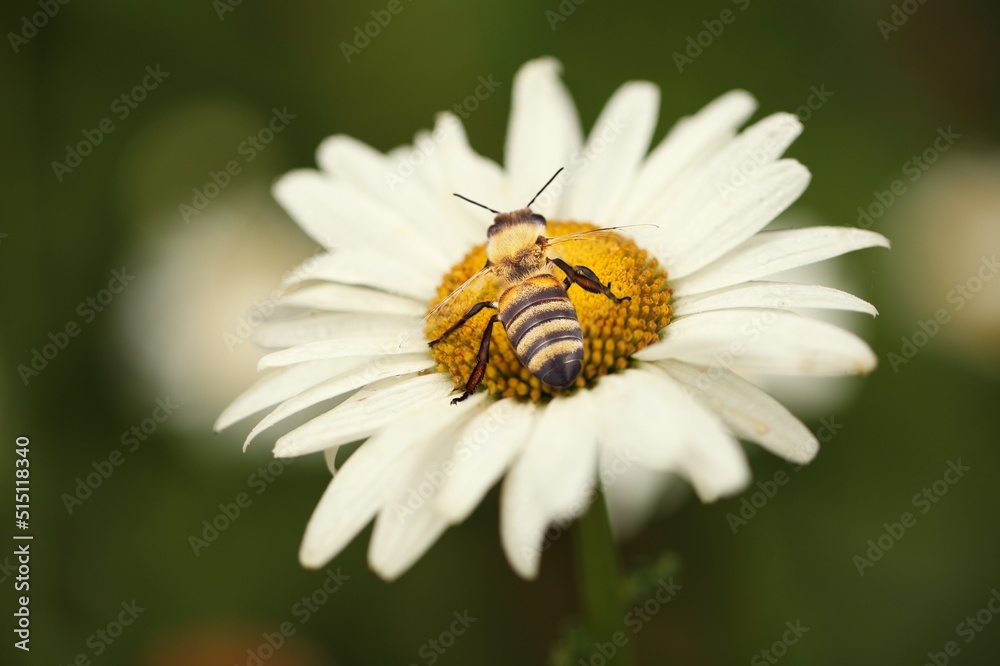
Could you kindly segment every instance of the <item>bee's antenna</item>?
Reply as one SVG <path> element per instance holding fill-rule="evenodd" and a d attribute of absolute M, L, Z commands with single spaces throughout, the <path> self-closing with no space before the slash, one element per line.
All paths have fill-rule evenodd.
<path fill-rule="evenodd" d="M 534 202 L 555 179 L 561 172 L 565 168 L 562 167 L 556 172 L 536 195 L 532 199 L 525 208 L 530 208 Z"/>
<path fill-rule="evenodd" d="M 495 214 L 500 214 L 499 212 L 482 204 L 456 193 L 452 194 L 457 197 L 475 205 L 483 208 Z"/>

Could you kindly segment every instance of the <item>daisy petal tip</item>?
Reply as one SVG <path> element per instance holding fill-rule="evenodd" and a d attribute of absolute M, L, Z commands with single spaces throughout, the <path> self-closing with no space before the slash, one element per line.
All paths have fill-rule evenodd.
<path fill-rule="evenodd" d="M 412 567 L 421 557 L 404 556 L 398 551 L 391 551 L 377 546 L 377 536 L 373 536 L 368 550 L 367 559 L 370 569 L 385 582 L 393 582 L 398 579 Z"/>
<path fill-rule="evenodd" d="M 649 103 L 658 105 L 660 98 L 660 91 L 659 86 L 650 81 L 640 80 L 626 82 L 619 90 L 619 94 L 624 94 L 642 97 Z"/>
<path fill-rule="evenodd" d="M 299 556 L 299 563 L 304 569 L 316 570 L 323 566 L 323 561 L 316 557 L 315 554 L 310 552 L 300 551 Z"/>
<path fill-rule="evenodd" d="M 299 189 L 304 182 L 314 182 L 319 175 L 316 170 L 304 168 L 298 168 L 290 171 L 278 177 L 272 184 L 272 195 L 283 205 L 289 202 L 296 203 L 298 199 Z"/>
<path fill-rule="evenodd" d="M 283 357 L 288 355 L 289 350 L 285 349 L 267 354 L 258 361 L 257 367 L 257 371 L 261 372 L 272 369 L 285 367 L 289 364 L 283 361 Z"/>
<path fill-rule="evenodd" d="M 756 108 L 757 102 L 756 98 L 747 90 L 740 88 L 735 88 L 725 93 L 718 98 L 717 102 L 724 102 L 728 104 L 738 104 L 746 106 L 751 106 Z"/>
<path fill-rule="evenodd" d="M 293 444 L 282 441 L 283 438 L 279 438 L 271 452 L 275 458 L 292 458 L 298 455 L 297 447 Z"/>
<path fill-rule="evenodd" d="M 523 579 L 529 581 L 535 580 L 538 575 L 538 557 L 529 557 L 523 558 L 515 558 L 510 561 L 510 565 L 517 575 Z"/>
<path fill-rule="evenodd" d="M 261 423 L 259 423 L 253 427 L 245 439 L 243 446 L 244 453 L 248 448 L 251 442 L 262 432 Z"/>
<path fill-rule="evenodd" d="M 218 416 L 212 427 L 213 433 L 217 435 L 230 426 L 234 422 L 229 415 L 227 409 Z"/>
<path fill-rule="evenodd" d="M 459 117 L 450 111 L 442 111 L 435 114 L 435 128 L 448 128 L 454 126 L 462 126 L 462 123 Z"/>
<path fill-rule="evenodd" d="M 723 498 L 734 496 L 743 490 L 749 485 L 751 478 L 750 471 L 746 469 L 729 479 L 719 480 L 711 486 L 707 486 L 703 484 L 698 484 L 694 485 L 695 492 L 702 503 L 713 503 Z"/>
<path fill-rule="evenodd" d="M 856 298 L 855 301 L 857 304 L 855 311 L 863 313 L 875 318 L 880 314 L 877 308 L 872 304 L 860 298 Z"/>
<path fill-rule="evenodd" d="M 789 462 L 799 465 L 804 465 L 813 461 L 818 454 L 819 450 L 819 442 L 814 438 L 809 441 L 804 443 L 800 450 L 797 451 L 788 457 Z"/>
<path fill-rule="evenodd" d="M 726 117 L 741 119 L 740 123 L 749 118 L 758 107 L 758 100 L 749 92 L 742 89 L 733 89 L 723 94 L 712 101 L 702 110 L 702 114 L 720 114 Z"/>
<path fill-rule="evenodd" d="M 327 553 L 323 550 L 317 547 L 307 535 L 300 547 L 298 555 L 299 562 L 303 568 L 314 570 L 318 570 L 327 564 L 333 558 L 334 554 Z"/>
<path fill-rule="evenodd" d="M 315 152 L 316 162 L 322 166 L 329 161 L 326 158 L 329 154 L 340 150 L 346 147 L 353 149 L 365 145 L 357 139 L 345 134 L 334 134 L 322 139 Z"/>
<path fill-rule="evenodd" d="M 779 125 L 781 127 L 786 129 L 796 135 L 800 134 L 802 131 L 804 126 L 796 114 L 788 112 L 778 112 L 772 116 Z"/>
<path fill-rule="evenodd" d="M 562 71 L 562 63 L 554 56 L 548 55 L 536 58 L 525 63 L 519 70 L 518 75 L 532 75 L 536 74 L 553 75 L 559 75 Z"/>
<path fill-rule="evenodd" d="M 814 460 L 818 454 L 820 449 L 819 441 L 813 433 L 807 429 L 803 427 L 801 435 L 793 440 L 789 441 L 788 446 L 781 450 L 768 449 L 774 454 L 791 463 L 799 466 L 808 464 Z"/>
<path fill-rule="evenodd" d="M 794 158 L 783 158 L 780 162 L 788 164 L 790 168 L 798 172 L 796 175 L 800 178 L 804 179 L 806 186 L 811 182 L 812 174 L 809 168 L 796 159 Z"/>
<path fill-rule="evenodd" d="M 849 233 L 856 233 L 868 239 L 868 245 L 865 247 L 881 247 L 887 249 L 891 249 L 891 242 L 887 237 L 880 233 L 856 227 L 834 227 Z"/>
<path fill-rule="evenodd" d="M 369 557 L 369 566 L 375 574 L 385 582 L 393 582 L 401 576 L 404 571 L 394 567 L 386 565 L 375 558 Z"/>
<path fill-rule="evenodd" d="M 866 349 L 866 353 L 854 363 L 850 374 L 854 374 L 863 376 L 867 376 L 876 370 L 878 366 L 878 358 L 873 350 L 865 344 Z"/>
<path fill-rule="evenodd" d="M 434 508 L 437 513 L 451 525 L 455 525 L 464 521 L 468 516 L 470 512 L 455 494 L 447 492 L 448 486 L 446 485 L 438 494 L 435 498 Z"/>
<path fill-rule="evenodd" d="M 324 155 L 338 147 L 344 139 L 344 135 L 339 134 L 328 136 L 321 140 L 315 151 L 315 159 L 318 164 L 322 164 Z"/>
<path fill-rule="evenodd" d="M 741 492 L 748 487 L 752 480 L 752 472 L 749 465 L 741 454 L 740 463 L 731 465 L 724 469 L 719 467 L 710 477 L 705 475 L 689 477 L 695 492 L 703 503 L 714 503 L 720 499 L 733 496 Z"/>
<path fill-rule="evenodd" d="M 533 580 L 537 577 L 538 573 L 543 535 L 539 535 L 539 539 L 537 543 L 521 540 L 525 535 L 514 535 L 509 533 L 512 528 L 505 526 L 502 521 L 501 528 L 501 542 L 508 562 L 517 575 L 526 580 Z M 502 514 L 502 519 L 507 517 Z"/>

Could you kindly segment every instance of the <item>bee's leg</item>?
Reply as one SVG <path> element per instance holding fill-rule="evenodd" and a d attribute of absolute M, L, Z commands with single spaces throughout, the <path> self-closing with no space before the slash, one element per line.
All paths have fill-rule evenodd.
<path fill-rule="evenodd" d="M 489 307 L 493 309 L 497 309 L 497 302 L 485 301 L 474 304 L 454 325 L 449 328 L 440 336 L 427 344 L 432 347 L 459 328 L 484 308 Z"/>
<path fill-rule="evenodd" d="M 563 285 L 567 292 L 571 285 L 575 283 L 588 292 L 603 294 L 618 303 L 627 300 L 632 300 L 630 296 L 616 297 L 611 290 L 611 284 L 603 285 L 598 277 L 592 270 L 585 266 L 579 266 L 573 267 L 560 258 L 550 258 L 550 261 L 563 271 L 566 275 Z"/>
<path fill-rule="evenodd" d="M 489 349 L 493 325 L 499 318 L 499 314 L 494 314 L 489 320 L 485 328 L 477 358 L 477 362 L 469 376 L 464 393 L 460 397 L 456 398 L 451 401 L 452 406 L 466 399 L 476 391 L 480 384 L 485 374 L 489 358 Z"/>

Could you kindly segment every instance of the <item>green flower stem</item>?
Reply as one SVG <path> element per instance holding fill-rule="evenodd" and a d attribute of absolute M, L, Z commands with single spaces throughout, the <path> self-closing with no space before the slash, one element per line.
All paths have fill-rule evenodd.
<path fill-rule="evenodd" d="M 622 592 L 623 588 L 620 578 L 618 558 L 609 520 L 604 496 L 598 483 L 591 506 L 578 522 L 575 541 L 577 564 L 577 584 L 586 624 L 590 634 L 607 648 L 609 642 L 616 651 L 606 662 L 607 666 L 628 666 L 631 662 L 628 637 L 624 630 L 624 620 Z"/>

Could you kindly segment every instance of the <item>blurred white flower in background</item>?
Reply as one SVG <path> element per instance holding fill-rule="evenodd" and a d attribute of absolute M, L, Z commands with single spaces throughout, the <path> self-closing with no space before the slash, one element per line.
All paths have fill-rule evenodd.
<path fill-rule="evenodd" d="M 285 275 L 316 250 L 265 192 L 270 181 L 281 171 L 283 134 L 272 134 L 268 145 L 249 141 L 269 125 L 268 110 L 224 98 L 197 97 L 161 111 L 159 116 L 150 119 L 128 144 L 119 169 L 120 202 L 133 226 L 133 246 L 126 255 L 136 279 L 124 296 L 118 315 L 126 349 L 134 361 L 126 370 L 137 372 L 155 397 L 169 397 L 182 406 L 170 417 L 170 425 L 202 435 L 210 431 L 212 421 L 234 394 L 257 376 L 253 368 L 261 354 L 249 339 Z M 134 381 L 119 383 L 134 392 Z"/>
<path fill-rule="evenodd" d="M 123 306 L 122 314 L 127 343 L 140 370 L 160 396 L 168 395 L 182 406 L 171 421 L 206 433 L 220 410 L 257 375 L 255 367 L 262 353 L 252 342 L 253 333 L 274 307 L 274 303 L 283 293 L 280 287 L 283 278 L 315 249 L 286 222 L 274 204 L 266 200 L 244 199 L 213 204 L 200 215 L 197 223 L 186 226 L 181 223 L 148 240 L 140 253 L 147 258 L 136 271 L 138 278 Z"/>
<path fill-rule="evenodd" d="M 940 308 L 946 311 L 948 318 L 923 347 L 966 361 L 979 371 L 1000 372 L 1000 280 L 997 276 L 997 258 L 1000 253 L 1000 155 L 967 155 L 948 153 L 926 171 L 916 183 L 906 182 L 908 189 L 874 226 L 898 241 L 891 258 L 879 257 L 890 280 L 893 306 L 884 305 L 885 313 L 892 318 L 893 327 L 912 340 L 922 321 L 933 319 Z M 900 354 L 901 341 L 895 337 L 890 344 L 890 350 Z"/>

